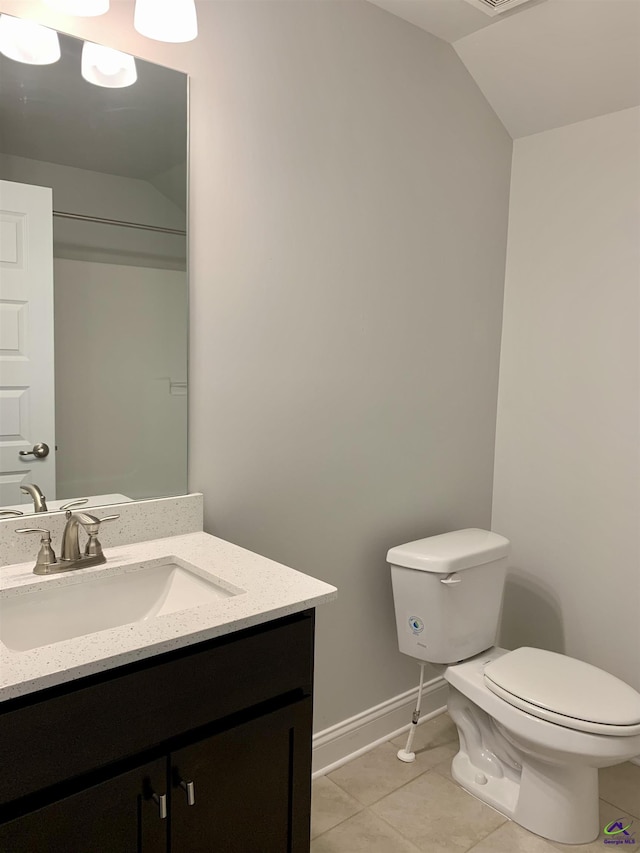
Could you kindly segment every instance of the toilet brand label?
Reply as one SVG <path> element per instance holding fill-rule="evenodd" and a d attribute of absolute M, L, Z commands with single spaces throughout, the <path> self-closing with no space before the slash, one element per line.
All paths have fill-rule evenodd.
<path fill-rule="evenodd" d="M 409 616 L 408 623 L 410 628 L 413 635 L 418 635 L 422 633 L 424 629 L 424 624 L 423 620 L 416 616 Z"/>
<path fill-rule="evenodd" d="M 632 831 L 633 821 L 618 819 L 607 824 L 603 829 L 604 836 L 603 843 L 609 845 L 636 845 L 635 831 Z"/>

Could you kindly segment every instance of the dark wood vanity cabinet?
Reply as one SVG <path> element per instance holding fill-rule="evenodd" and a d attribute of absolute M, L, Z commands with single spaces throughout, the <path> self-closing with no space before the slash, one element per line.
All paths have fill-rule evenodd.
<path fill-rule="evenodd" d="M 254 850 L 280 852 L 309 850 L 308 793 L 306 783 L 311 781 L 306 747 L 296 743 L 297 738 L 306 738 L 310 721 L 311 701 L 306 699 L 237 726 L 218 735 L 180 750 L 171 755 L 171 804 L 170 849 L 173 853 L 249 853 Z M 185 787 L 180 787 L 180 782 L 193 781 L 193 805 L 190 806 Z"/>
<path fill-rule="evenodd" d="M 150 798 L 145 800 L 145 793 L 153 787 L 163 791 L 166 777 L 166 762 L 160 759 L 58 800 L 0 825 L 0 850 L 4 853 L 48 853 L 72 851 L 91 853 L 136 853 L 140 851 L 166 851 L 166 825 L 158 819 L 157 804 Z"/>
<path fill-rule="evenodd" d="M 240 853 L 309 853 L 313 652 L 313 611 L 306 612 L 114 670 L 0 706 L 0 853 Z"/>

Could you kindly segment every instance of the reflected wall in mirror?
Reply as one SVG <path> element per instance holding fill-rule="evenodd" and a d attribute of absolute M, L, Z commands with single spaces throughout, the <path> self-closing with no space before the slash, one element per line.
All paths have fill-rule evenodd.
<path fill-rule="evenodd" d="M 0 435 L 0 509 L 33 513 L 33 500 L 19 488 L 26 483 L 37 483 L 52 510 L 75 498 L 89 498 L 85 506 L 187 493 L 187 277 L 186 266 L 187 146 L 187 75 L 136 59 L 137 81 L 124 88 L 108 88 L 90 83 L 81 76 L 82 41 L 60 33 L 61 60 L 49 66 L 28 65 L 0 55 Z M 40 458 L 28 453 L 39 442 L 49 447 L 49 454 Z"/>

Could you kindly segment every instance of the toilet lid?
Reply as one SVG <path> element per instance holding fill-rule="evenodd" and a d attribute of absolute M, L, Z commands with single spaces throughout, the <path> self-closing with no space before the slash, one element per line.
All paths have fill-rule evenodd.
<path fill-rule="evenodd" d="M 640 694 L 627 684 L 614 676 L 594 666 L 567 656 L 543 650 L 524 647 L 508 653 L 492 661 L 484 668 L 484 680 L 488 688 L 511 704 L 535 716 L 578 730 L 599 733 L 631 735 L 640 732 Z"/>

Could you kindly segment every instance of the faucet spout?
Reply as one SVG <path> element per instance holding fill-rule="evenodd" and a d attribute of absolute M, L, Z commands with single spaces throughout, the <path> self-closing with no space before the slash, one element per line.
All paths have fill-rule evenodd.
<path fill-rule="evenodd" d="M 46 499 L 41 490 L 36 484 L 25 484 L 20 486 L 20 490 L 24 493 L 30 495 L 34 503 L 34 513 L 47 512 L 48 510 L 46 503 Z"/>
<path fill-rule="evenodd" d="M 60 561 L 69 562 L 79 560 L 81 556 L 79 541 L 79 526 L 81 525 L 89 531 L 97 531 L 101 520 L 94 516 L 84 512 L 73 513 L 69 510 L 66 511 L 66 524 L 62 536 L 60 556 Z"/>

